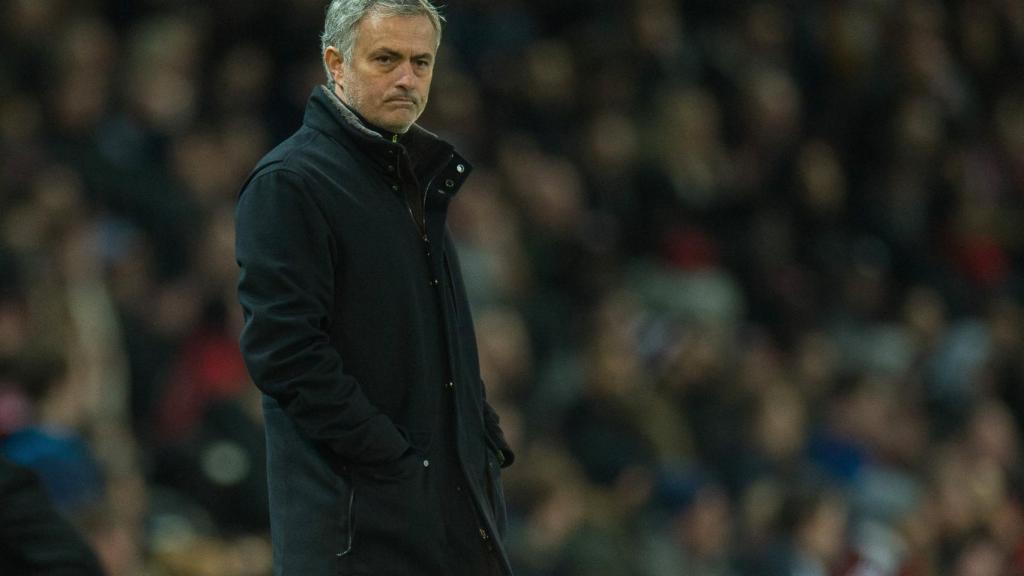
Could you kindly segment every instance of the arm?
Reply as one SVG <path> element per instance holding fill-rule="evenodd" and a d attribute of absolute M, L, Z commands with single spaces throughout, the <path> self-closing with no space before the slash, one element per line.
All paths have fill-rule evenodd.
<path fill-rule="evenodd" d="M 279 168 L 255 176 L 243 191 L 236 210 L 236 255 L 241 271 L 237 290 L 245 319 L 240 344 L 250 375 L 261 391 L 277 400 L 305 437 L 325 445 L 349 463 L 373 465 L 397 460 L 410 445 L 392 421 L 368 401 L 359 382 L 345 372 L 342 359 L 328 336 L 336 286 L 331 231 L 327 221 L 299 175 Z"/>

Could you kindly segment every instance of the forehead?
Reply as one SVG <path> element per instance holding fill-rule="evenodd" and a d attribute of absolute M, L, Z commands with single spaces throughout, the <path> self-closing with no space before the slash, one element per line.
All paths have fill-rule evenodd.
<path fill-rule="evenodd" d="M 417 54 L 428 53 L 432 54 L 436 52 L 438 41 L 438 33 L 427 15 L 384 15 L 377 13 L 370 13 L 358 23 L 358 35 L 356 41 L 356 50 L 362 52 L 385 49 L 403 53 L 413 53 Z"/>

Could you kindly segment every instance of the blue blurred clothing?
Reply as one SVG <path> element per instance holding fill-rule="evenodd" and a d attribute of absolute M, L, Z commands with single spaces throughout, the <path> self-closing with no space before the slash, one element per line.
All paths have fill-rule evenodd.
<path fill-rule="evenodd" d="M 0 454 L 14 462 L 30 469 L 39 475 L 47 492 L 57 508 L 66 514 L 101 499 L 103 495 L 103 481 L 99 466 L 85 441 L 74 433 L 36 426 L 28 426 L 12 433 L 0 440 Z"/>

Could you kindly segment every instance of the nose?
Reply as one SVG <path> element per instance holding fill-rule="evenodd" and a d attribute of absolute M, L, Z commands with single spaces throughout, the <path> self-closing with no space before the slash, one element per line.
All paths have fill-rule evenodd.
<path fill-rule="evenodd" d="M 415 65 L 410 61 L 404 61 L 397 69 L 396 86 L 407 89 L 413 87 L 416 82 L 416 75 L 413 66 Z"/>

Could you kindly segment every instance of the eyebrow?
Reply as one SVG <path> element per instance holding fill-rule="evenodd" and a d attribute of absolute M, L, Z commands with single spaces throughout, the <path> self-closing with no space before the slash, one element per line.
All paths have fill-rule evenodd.
<path fill-rule="evenodd" d="M 393 49 L 382 47 L 370 52 L 370 57 L 374 57 L 380 55 L 386 55 L 392 57 L 401 58 L 403 54 Z M 415 54 L 410 57 L 411 60 L 424 59 L 433 60 L 433 55 L 427 51 L 426 53 Z"/>

